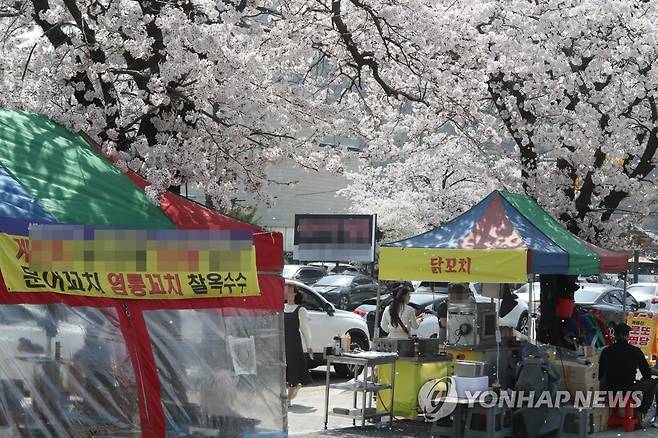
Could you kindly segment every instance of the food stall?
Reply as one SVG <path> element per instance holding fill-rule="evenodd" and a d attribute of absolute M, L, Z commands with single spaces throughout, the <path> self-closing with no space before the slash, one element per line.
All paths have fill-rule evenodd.
<path fill-rule="evenodd" d="M 380 248 L 379 271 L 380 280 L 418 281 L 465 283 L 479 283 L 492 286 L 509 283 L 526 283 L 529 274 L 551 274 L 568 276 L 606 272 L 622 272 L 627 270 L 627 254 L 609 251 L 585 242 L 569 232 L 528 196 L 506 192 L 494 191 L 471 209 L 450 221 L 425 233 L 406 239 L 384 245 Z M 405 365 L 397 364 L 395 407 L 396 415 L 415 418 L 417 389 L 428 379 L 440 379 L 454 374 L 460 361 L 473 361 L 486 363 L 484 374 L 489 377 L 489 384 L 504 389 L 513 386 L 517 362 L 522 359 L 521 344 L 513 339 L 511 329 L 501 333 L 496 320 L 500 304 L 474 303 L 451 303 L 448 312 L 447 342 L 426 356 L 430 363 L 433 355 L 450 357 L 449 366 L 439 367 L 428 373 L 409 372 L 404 376 Z M 529 314 L 534 317 L 532 289 L 529 301 Z M 493 293 L 491 303 L 501 302 L 501 296 Z M 534 340 L 534 318 L 531 318 L 530 335 Z M 374 339 L 374 348 L 378 347 L 379 340 Z M 502 289 L 498 285 L 488 290 Z M 401 353 L 400 361 L 406 360 Z"/>
<path fill-rule="evenodd" d="M 29 436 L 142 436 L 147 437 L 200 436 L 286 436 L 286 391 L 284 379 L 282 237 L 216 213 L 172 193 L 165 193 L 157 206 L 144 193 L 147 182 L 133 172 L 121 173 L 89 140 L 39 115 L 0 110 L 0 350 L 0 435 L 8 437 Z M 34 241 L 29 230 L 36 225 L 46 227 L 58 225 L 117 230 L 152 230 L 159 233 L 222 229 L 229 249 L 220 260 L 236 262 L 244 279 L 227 278 L 221 270 L 108 272 L 92 269 L 34 270 Z"/>

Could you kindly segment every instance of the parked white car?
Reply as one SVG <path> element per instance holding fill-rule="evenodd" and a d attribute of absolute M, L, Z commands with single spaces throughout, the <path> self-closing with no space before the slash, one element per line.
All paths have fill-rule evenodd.
<path fill-rule="evenodd" d="M 310 287 L 300 282 L 292 280 L 286 280 L 286 284 L 294 285 L 303 296 L 302 306 L 308 310 L 312 343 L 313 361 L 310 365 L 311 369 L 325 363 L 324 354 L 325 348 L 334 345 L 334 337 L 350 334 L 353 348 L 358 347 L 364 350 L 369 350 L 370 342 L 366 321 L 355 313 L 338 309 Z M 333 367 L 340 376 L 350 376 L 350 367 L 338 364 Z"/>
<path fill-rule="evenodd" d="M 527 302 L 517 298 L 517 303 L 515 307 L 505 315 L 499 316 L 499 326 L 504 327 L 512 327 L 522 333 L 527 334 L 528 328 L 528 322 L 529 316 Z M 434 315 L 425 315 L 417 330 L 418 337 L 437 337 L 439 329 L 438 318 Z M 481 295 L 479 291 L 479 285 L 475 284 L 471 284 L 470 288 L 475 298 L 478 303 L 490 303 L 492 299 L 487 297 Z M 496 311 L 500 310 L 501 299 L 493 299 L 493 300 L 496 305 Z"/>
<path fill-rule="evenodd" d="M 638 282 L 633 284 L 646 283 L 654 283 L 658 282 L 658 275 L 652 274 L 639 274 L 638 277 Z M 633 281 L 633 275 L 629 275 L 629 281 Z"/>
<path fill-rule="evenodd" d="M 658 313 L 658 283 L 637 283 L 632 285 L 628 286 L 627 290 L 637 301 L 646 303 L 646 310 L 654 313 Z"/>
<path fill-rule="evenodd" d="M 526 307 L 528 307 L 529 301 L 529 283 L 526 283 L 514 292 L 520 300 L 526 304 Z M 541 291 L 540 286 L 540 282 L 533 282 L 533 301 L 535 308 L 536 312 L 540 305 L 540 295 Z"/>

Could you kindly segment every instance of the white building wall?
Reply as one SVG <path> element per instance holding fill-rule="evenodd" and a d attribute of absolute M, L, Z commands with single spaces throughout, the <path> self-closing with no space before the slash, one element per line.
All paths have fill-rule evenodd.
<path fill-rule="evenodd" d="M 273 202 L 270 206 L 256 200 L 251 196 L 244 194 L 237 196 L 239 205 L 256 206 L 257 210 L 256 216 L 258 225 L 272 231 L 282 232 L 284 238 L 284 250 L 292 252 L 293 246 L 293 231 L 295 214 L 337 214 L 348 213 L 351 205 L 349 200 L 344 197 L 337 195 L 338 191 L 346 187 L 348 183 L 347 179 L 341 176 L 322 171 L 316 172 L 307 170 L 296 165 L 291 161 L 284 161 L 272 165 L 267 172 L 269 178 L 273 181 L 291 184 L 287 185 L 272 183 L 266 189 Z M 188 197 L 203 204 L 205 200 L 202 190 L 188 187 Z"/>
<path fill-rule="evenodd" d="M 273 199 L 272 205 L 268 206 L 263 203 L 244 201 L 249 205 L 257 205 L 258 224 L 271 230 L 281 232 L 284 236 L 284 251 L 292 251 L 294 220 L 295 214 L 311 213 L 316 214 L 333 214 L 348 213 L 350 206 L 349 200 L 337 194 L 339 190 L 345 188 L 348 182 L 345 178 L 322 171 L 318 172 L 309 171 L 296 166 L 291 162 L 284 162 L 271 167 L 268 171 L 268 176 L 275 181 L 295 181 L 294 185 L 289 186 L 273 184 L 268 187 L 268 193 Z"/>

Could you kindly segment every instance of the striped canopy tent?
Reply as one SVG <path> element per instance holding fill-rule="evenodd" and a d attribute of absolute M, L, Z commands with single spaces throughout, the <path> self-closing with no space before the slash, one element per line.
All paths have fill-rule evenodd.
<path fill-rule="evenodd" d="M 428 281 L 475 281 L 497 283 L 526 282 L 528 273 L 577 275 L 627 271 L 629 254 L 600 248 L 573 235 L 537 204 L 534 199 L 526 195 L 494 191 L 472 208 L 454 219 L 425 233 L 406 239 L 383 245 L 380 251 L 380 278 L 385 279 Z"/>
<path fill-rule="evenodd" d="M 28 223 L 91 225 L 130 229 L 203 229 L 248 230 L 253 231 L 260 296 L 218 298 L 126 300 L 67 295 L 53 292 L 9 292 L 0 275 L 0 327 L 3 323 L 3 310 L 12 305 L 42 308 L 65 307 L 69 324 L 95 308 L 108 318 L 101 326 L 117 328 L 114 335 L 124 344 L 127 363 L 132 364 L 132 372 L 125 372 L 133 381 L 124 391 L 135 398 L 136 413 L 118 412 L 118 400 L 87 400 L 93 412 L 72 420 L 69 405 L 48 402 L 54 395 L 46 389 L 58 387 L 53 381 L 45 387 L 25 375 L 21 384 L 29 389 L 37 405 L 24 414 L 32 420 L 30 432 L 45 436 L 86 436 L 108 424 L 123 427 L 121 431 L 110 429 L 109 436 L 127 436 L 135 433 L 150 437 L 162 437 L 169 433 L 186 434 L 184 422 L 202 427 L 181 395 L 187 393 L 185 376 L 186 368 L 163 358 L 164 353 L 175 354 L 177 348 L 185 348 L 183 356 L 193 354 L 190 338 L 187 346 L 174 337 L 169 338 L 156 321 L 185 320 L 201 310 L 212 315 L 239 316 L 246 321 L 283 311 L 283 281 L 280 275 L 283 265 L 282 236 L 213 212 L 203 206 L 171 193 L 164 194 L 158 206 L 152 203 L 143 192 L 148 182 L 133 172 L 122 173 L 87 136 L 71 132 L 42 115 L 0 109 L 0 233 L 26 235 Z M 269 425 L 274 429 L 283 428 L 284 412 L 278 395 L 284 391 L 282 353 L 272 353 L 275 380 L 261 383 L 272 394 L 273 406 L 253 406 L 274 413 L 278 409 L 278 419 Z M 3 375 L 20 366 L 22 359 L 12 357 L 16 348 L 6 337 L 0 337 L 3 361 L 0 365 L 0 385 L 16 380 L 14 375 Z M 11 423 L 3 395 L 0 405 L 0 424 Z M 215 320 L 223 334 L 232 334 L 225 319 Z M 64 354 L 76 341 L 70 337 L 60 341 Z M 242 329 L 244 336 L 250 336 L 250 327 L 232 321 L 231 327 Z M 206 401 L 205 419 L 213 418 L 208 409 L 214 402 Z M 274 317 L 271 332 L 276 333 L 280 326 Z M 215 403 L 225 406 L 219 391 Z M 270 339 L 273 348 L 283 347 Z M 202 363 L 198 356 L 194 356 L 198 366 Z M 56 342 L 63 331 L 60 327 Z M 7 365 L 14 358 L 15 364 Z"/>

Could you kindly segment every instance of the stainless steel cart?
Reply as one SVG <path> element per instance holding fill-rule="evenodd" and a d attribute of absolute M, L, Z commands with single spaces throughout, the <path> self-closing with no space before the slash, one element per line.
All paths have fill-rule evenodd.
<path fill-rule="evenodd" d="M 352 419 L 353 425 L 356 425 L 357 418 L 361 418 L 361 426 L 365 426 L 367 420 L 379 419 L 388 416 L 392 426 L 393 416 L 395 377 L 395 363 L 399 356 L 390 354 L 374 355 L 372 351 L 364 353 L 349 353 L 339 356 L 327 356 L 325 398 L 325 412 L 324 427 L 326 431 L 329 415 Z M 341 364 L 352 365 L 356 367 L 363 367 L 363 381 L 356 379 L 349 382 L 330 385 L 330 370 L 332 364 Z M 329 412 L 329 396 L 331 388 L 344 390 L 353 392 L 353 409 L 344 409 L 346 413 Z M 376 413 L 376 408 L 372 407 L 373 394 L 390 388 L 390 394 L 389 411 Z M 391 371 L 390 385 L 377 383 L 374 367 L 383 364 L 392 364 Z M 362 396 L 362 408 L 357 410 L 357 399 L 360 392 Z"/>

